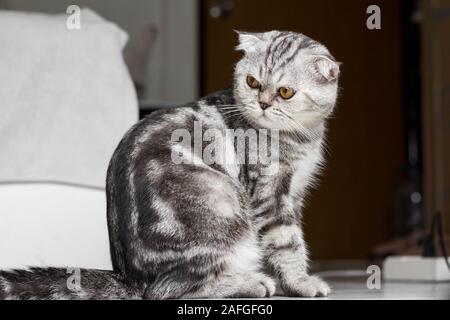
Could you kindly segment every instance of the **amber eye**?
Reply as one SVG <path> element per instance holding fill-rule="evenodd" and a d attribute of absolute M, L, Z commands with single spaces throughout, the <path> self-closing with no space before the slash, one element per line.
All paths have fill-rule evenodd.
<path fill-rule="evenodd" d="M 259 89 L 261 86 L 260 82 L 254 78 L 255 77 L 249 75 L 248 77 L 247 75 L 247 83 L 250 88 L 255 89 Z"/>
<path fill-rule="evenodd" d="M 291 98 L 295 95 L 296 91 L 295 93 L 294 89 L 286 87 L 282 87 L 279 89 L 279 93 L 282 98 L 286 100 L 290 99 Z"/>

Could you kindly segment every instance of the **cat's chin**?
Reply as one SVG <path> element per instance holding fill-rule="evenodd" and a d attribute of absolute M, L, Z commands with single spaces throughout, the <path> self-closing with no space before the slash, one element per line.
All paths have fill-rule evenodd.
<path fill-rule="evenodd" d="M 269 116 L 263 116 L 256 117 L 251 119 L 251 122 L 255 128 L 262 129 L 270 130 L 274 130 L 282 132 L 298 132 L 304 134 L 310 132 L 314 132 L 318 128 L 320 128 L 323 124 L 323 119 L 319 117 L 314 117 L 310 118 L 306 117 L 301 120 L 297 120 L 301 127 L 294 128 L 293 126 L 289 126 L 286 122 L 274 120 Z"/>
<path fill-rule="evenodd" d="M 287 129 L 285 124 L 284 124 L 279 121 L 274 121 L 269 115 L 265 114 L 262 114 L 258 116 L 253 118 L 251 122 L 257 126 L 258 128 L 272 130 L 285 130 Z"/>

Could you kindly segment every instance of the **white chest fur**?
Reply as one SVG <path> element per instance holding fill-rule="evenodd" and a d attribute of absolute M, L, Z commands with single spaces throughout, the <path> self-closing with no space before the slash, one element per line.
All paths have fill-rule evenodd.
<path fill-rule="evenodd" d="M 313 185 L 315 180 L 315 176 L 319 171 L 323 163 L 322 146 L 322 141 L 318 142 L 314 142 L 310 144 L 302 146 L 302 156 L 292 164 L 292 171 L 293 173 L 290 185 L 290 195 L 294 196 L 299 193 L 303 193 L 307 188 Z"/>

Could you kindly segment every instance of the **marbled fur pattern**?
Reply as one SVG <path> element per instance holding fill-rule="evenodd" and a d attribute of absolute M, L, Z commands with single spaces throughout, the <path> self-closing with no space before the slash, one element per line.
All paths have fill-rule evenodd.
<path fill-rule="evenodd" d="M 0 298 L 25 299 L 125 299 L 134 298 L 157 299 L 190 298 L 267 297 L 274 295 L 276 281 L 287 296 L 327 296 L 331 289 L 321 279 L 308 275 L 308 253 L 301 227 L 301 214 L 304 198 L 323 165 L 323 151 L 326 120 L 333 110 L 337 95 L 339 66 L 323 45 L 305 36 L 290 32 L 273 32 L 259 34 L 241 33 L 238 50 L 244 50 L 244 58 L 237 64 L 233 87 L 182 107 L 158 111 L 135 125 L 125 136 L 114 153 L 108 170 L 107 189 L 108 223 L 114 272 L 82 270 L 82 289 L 79 293 L 69 292 L 65 286 L 67 275 L 63 269 L 33 269 L 29 271 L 0 272 Z M 271 137 L 270 142 L 279 144 L 271 163 L 241 164 L 235 161 L 238 157 L 236 141 L 227 140 L 225 134 L 216 143 L 233 147 L 231 154 L 226 154 L 226 163 L 207 164 L 202 162 L 205 145 L 199 150 L 183 147 L 170 139 L 177 128 L 191 132 L 200 121 L 204 130 L 213 129 L 223 133 L 230 129 L 276 130 L 280 134 Z M 297 93 L 292 99 L 284 101 L 276 94 L 279 86 L 293 86 Z M 192 163 L 175 164 L 171 157 L 173 152 L 191 155 Z M 245 81 L 248 75 L 254 76 L 262 84 L 259 90 L 249 88 Z M 245 157 L 253 155 L 259 147 L 255 148 L 245 147 Z M 258 107 L 262 101 L 273 106 L 265 111 Z"/>

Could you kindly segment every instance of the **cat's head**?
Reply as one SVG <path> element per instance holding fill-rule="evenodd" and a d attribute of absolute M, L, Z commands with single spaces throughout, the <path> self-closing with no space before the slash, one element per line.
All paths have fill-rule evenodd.
<path fill-rule="evenodd" d="M 235 67 L 234 92 L 236 103 L 249 121 L 258 126 L 265 128 L 291 131 L 295 130 L 304 131 L 321 124 L 332 112 L 336 102 L 338 89 L 339 65 L 331 55 L 325 46 L 301 34 L 290 32 L 273 31 L 264 33 L 252 33 L 238 32 L 240 42 L 236 49 L 244 52 L 244 56 Z"/>

